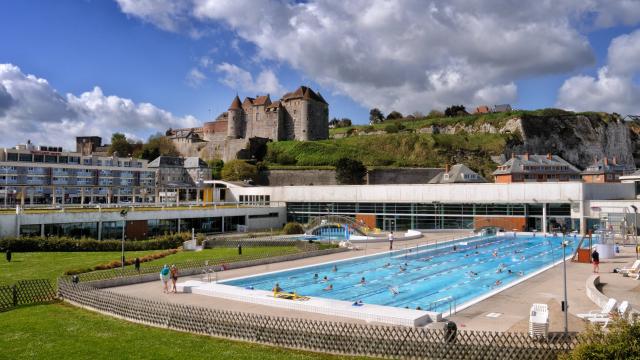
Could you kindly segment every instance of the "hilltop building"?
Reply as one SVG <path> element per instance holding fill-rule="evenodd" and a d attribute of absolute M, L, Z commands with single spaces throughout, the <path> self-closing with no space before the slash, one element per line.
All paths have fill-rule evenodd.
<path fill-rule="evenodd" d="M 550 154 L 544 155 L 530 155 L 526 153 L 522 155 L 513 154 L 511 159 L 499 166 L 493 173 L 496 183 L 531 182 L 546 182 L 569 181 L 580 181 L 580 170 L 559 156 Z"/>
<path fill-rule="evenodd" d="M 250 139 L 261 139 L 262 144 L 268 141 L 295 140 L 307 141 L 327 139 L 329 134 L 328 129 L 328 104 L 321 94 L 305 86 L 301 86 L 294 91 L 287 93 L 279 100 L 272 101 L 268 94 L 254 98 L 246 97 L 242 102 L 238 96 L 233 99 L 227 111 L 219 115 L 215 121 L 204 123 L 201 128 L 169 129 L 167 133 L 183 156 L 200 156 L 204 158 L 221 158 L 226 161 L 247 156 L 243 151 L 251 147 Z"/>

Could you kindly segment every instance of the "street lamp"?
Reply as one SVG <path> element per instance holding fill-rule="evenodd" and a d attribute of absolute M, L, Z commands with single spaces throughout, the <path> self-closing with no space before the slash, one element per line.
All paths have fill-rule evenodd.
<path fill-rule="evenodd" d="M 125 238 L 126 218 L 128 211 L 127 209 L 123 209 L 122 211 L 121 209 L 120 215 L 123 219 L 122 233 L 121 252 L 121 266 L 123 271 L 124 271 L 125 261 L 125 257 L 124 253 L 125 249 L 125 242 L 124 244 Z"/>
<path fill-rule="evenodd" d="M 637 228 L 637 222 L 638 208 L 634 205 L 629 206 L 634 210 L 634 224 L 633 228 L 635 243 L 636 251 L 636 259 L 638 259 L 639 255 L 638 251 L 638 247 Z"/>
<path fill-rule="evenodd" d="M 564 312 L 564 330 L 566 336 L 568 333 L 568 306 L 567 287 L 567 283 L 566 260 L 566 248 L 568 243 L 565 238 L 566 232 L 563 231 L 563 239 L 562 243 L 563 255 L 563 272 L 564 294 L 564 299 L 562 309 Z"/>

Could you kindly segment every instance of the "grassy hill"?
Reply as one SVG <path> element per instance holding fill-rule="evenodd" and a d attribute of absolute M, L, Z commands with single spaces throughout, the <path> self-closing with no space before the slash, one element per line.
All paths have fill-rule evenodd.
<path fill-rule="evenodd" d="M 405 119 L 371 125 L 359 125 L 329 130 L 331 139 L 311 142 L 287 141 L 269 143 L 264 163 L 271 168 L 309 168 L 333 166 L 339 158 L 348 157 L 360 160 L 368 167 L 443 167 L 447 164 L 463 163 L 488 178 L 498 165 L 491 160 L 491 156 L 526 151 L 542 153 L 553 152 L 565 156 L 580 150 L 572 143 L 585 141 L 584 122 L 590 123 L 589 129 L 603 129 L 619 117 L 604 113 L 575 113 L 557 109 L 543 109 L 533 111 L 518 111 L 444 118 Z M 548 131 L 555 131 L 544 124 L 551 124 L 564 134 L 560 140 L 567 139 L 568 148 L 540 142 L 549 137 Z M 512 119 L 521 119 L 520 126 L 513 129 L 505 130 Z M 633 132 L 635 124 L 629 123 L 627 127 Z M 537 137 L 536 141 L 527 142 L 526 137 L 530 139 Z"/>

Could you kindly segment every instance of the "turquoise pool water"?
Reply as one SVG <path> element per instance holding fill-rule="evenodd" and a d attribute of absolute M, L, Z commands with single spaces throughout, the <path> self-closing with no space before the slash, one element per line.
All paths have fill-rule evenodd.
<path fill-rule="evenodd" d="M 227 281 L 224 284 L 266 290 L 271 290 L 276 282 L 286 291 L 296 291 L 298 294 L 397 307 L 404 307 L 446 312 L 453 302 L 460 305 L 503 287 L 562 259 L 562 237 L 544 237 L 539 234 L 535 236 L 528 235 L 486 236 L 474 237 L 444 244 L 424 246 L 342 261 Z M 566 255 L 572 254 L 579 239 L 572 236 L 567 236 L 568 243 Z M 331 283 L 333 290 L 325 290 Z M 326 275 L 329 281 L 322 281 Z M 360 284 L 364 276 L 365 282 Z"/>

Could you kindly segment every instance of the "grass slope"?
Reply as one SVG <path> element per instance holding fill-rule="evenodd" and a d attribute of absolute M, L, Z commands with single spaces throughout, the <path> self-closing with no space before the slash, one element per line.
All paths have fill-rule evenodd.
<path fill-rule="evenodd" d="M 29 253 L 13 253 L 13 258 L 11 262 L 6 262 L 4 258 L 0 259 L 0 283 L 11 283 L 18 280 L 26 279 L 45 278 L 53 281 L 67 270 L 88 267 L 120 260 L 120 252 L 31 252 Z M 237 256 L 237 248 L 217 248 L 208 249 L 198 252 L 181 252 L 150 262 L 142 263 L 141 267 L 162 264 L 177 264 L 189 260 L 204 260 L 223 259 L 230 261 L 241 260 L 242 256 Z M 294 253 L 301 250 L 293 246 L 283 247 L 255 247 L 243 248 L 243 256 L 261 255 L 266 257 Z M 157 251 L 140 251 L 136 252 L 124 252 L 127 259 L 152 253 Z"/>
<path fill-rule="evenodd" d="M 339 359 L 344 357 L 283 349 L 247 343 L 225 340 L 161 329 L 130 323 L 66 305 L 58 304 L 23 307 L 0 314 L 0 357 L 8 359 L 76 359 L 108 360 L 117 359 L 289 359 Z"/>

